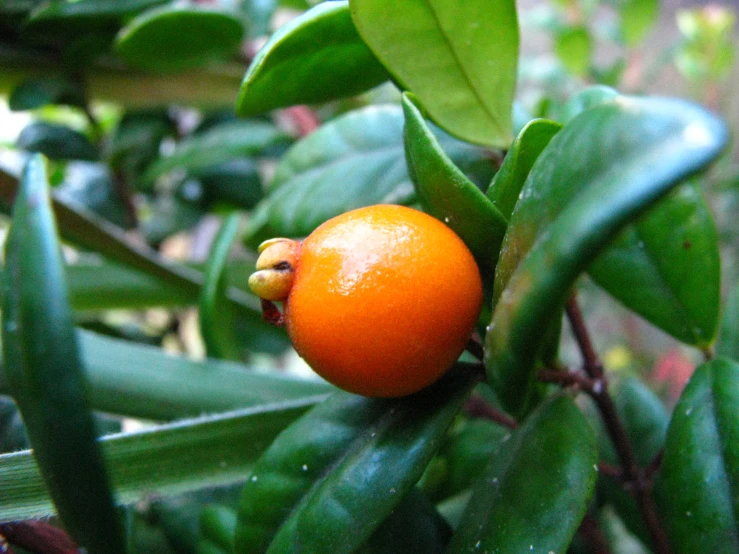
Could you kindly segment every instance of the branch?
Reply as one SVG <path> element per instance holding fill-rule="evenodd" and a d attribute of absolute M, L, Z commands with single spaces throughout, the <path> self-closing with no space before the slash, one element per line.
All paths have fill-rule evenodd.
<path fill-rule="evenodd" d="M 634 452 L 627 433 L 621 421 L 613 399 L 608 390 L 606 377 L 603 366 L 594 349 L 581 312 L 574 294 L 567 303 L 566 312 L 574 335 L 583 358 L 584 369 L 592 381 L 592 388 L 586 391 L 596 403 L 623 466 L 623 479 L 632 492 L 649 531 L 656 554 L 671 554 L 665 531 L 660 522 L 651 492 L 651 481 L 638 466 Z"/>
<path fill-rule="evenodd" d="M 28 520 L 24 521 L 4 523 L 0 524 L 0 541 L 3 536 L 10 543 L 33 552 L 48 554 L 78 554 L 78 547 L 74 542 L 63 530 L 41 521 Z"/>
<path fill-rule="evenodd" d="M 492 406 L 482 398 L 478 396 L 471 396 L 465 405 L 465 411 L 470 417 L 486 419 L 493 421 L 509 429 L 513 430 L 518 427 L 518 423 L 510 416 Z"/>

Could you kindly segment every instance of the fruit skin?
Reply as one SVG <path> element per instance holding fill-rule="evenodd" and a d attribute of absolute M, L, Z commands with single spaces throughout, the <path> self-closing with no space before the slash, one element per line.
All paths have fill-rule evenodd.
<path fill-rule="evenodd" d="M 482 283 L 474 258 L 460 238 L 444 224 L 423 212 L 402 206 L 378 205 L 347 212 L 324 223 L 307 238 L 299 249 L 293 284 L 285 303 L 284 315 L 290 337 L 296 350 L 317 373 L 342 389 L 366 396 L 395 397 L 411 394 L 434 382 L 452 365 L 464 349 L 474 327 L 482 302 Z"/>

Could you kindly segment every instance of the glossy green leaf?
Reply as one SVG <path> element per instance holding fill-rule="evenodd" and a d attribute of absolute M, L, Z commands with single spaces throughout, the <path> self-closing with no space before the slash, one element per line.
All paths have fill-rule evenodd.
<path fill-rule="evenodd" d="M 477 482 L 463 518 L 448 550 L 449 554 L 475 551 L 517 554 L 523 552 L 565 552 L 582 520 L 593 492 L 597 471 L 597 449 L 595 437 L 586 419 L 568 396 L 558 395 L 543 403 L 512 436 L 491 460 L 484 472 L 484 477 Z"/>
<path fill-rule="evenodd" d="M 125 178 L 132 184 L 139 185 L 139 175 L 158 157 L 162 141 L 175 133 L 174 125 L 167 111 L 160 109 L 150 110 L 128 110 L 110 135 L 107 144 L 107 161 L 112 169 L 120 170 Z"/>
<path fill-rule="evenodd" d="M 241 215 L 234 212 L 225 219 L 212 245 L 205 271 L 205 279 L 199 305 L 199 319 L 201 334 L 209 357 L 236 360 L 242 359 L 243 355 L 238 346 L 238 342 L 234 335 L 234 315 L 226 295 L 226 281 L 225 268 L 230 250 L 239 233 L 241 221 Z"/>
<path fill-rule="evenodd" d="M 461 237 L 483 268 L 491 271 L 495 264 L 507 224 L 506 219 L 485 195 L 454 164 L 441 147 L 439 142 L 426 123 L 414 96 L 405 92 L 402 102 L 405 117 L 404 140 L 407 166 L 417 194 L 425 211 L 445 223 Z"/>
<path fill-rule="evenodd" d="M 704 168 L 719 155 L 726 142 L 726 129 L 721 121 L 697 106 L 677 100 L 619 97 L 613 101 L 587 110 L 574 119 L 553 138 L 534 165 L 511 218 L 496 272 L 495 294 L 498 301 L 486 339 L 486 362 L 489 378 L 507 408 L 517 414 L 526 409 L 532 389 L 534 363 L 541 350 L 550 321 L 558 314 L 578 276 L 621 230 L 688 176 Z"/>
<path fill-rule="evenodd" d="M 542 119 L 535 119 L 530 121 L 525 125 L 511 145 L 499 170 L 495 175 L 486 193 L 488 197 L 504 217 L 508 220 L 510 218 L 522 188 L 535 161 L 555 134 L 561 129 L 561 125 L 553 121 Z"/>
<path fill-rule="evenodd" d="M 622 0 L 616 4 L 620 17 L 621 36 L 627 47 L 637 47 L 641 44 L 658 20 L 659 14 L 660 4 L 659 0 Z"/>
<path fill-rule="evenodd" d="M 14 111 L 21 111 L 39 108 L 51 104 L 65 104 L 75 106 L 80 106 L 84 105 L 83 93 L 79 85 L 67 79 L 61 78 L 48 77 L 41 79 L 30 79 L 23 82 L 14 89 L 8 100 L 8 107 Z"/>
<path fill-rule="evenodd" d="M 635 378 L 627 378 L 617 386 L 613 394 L 618 414 L 624 426 L 633 448 L 637 464 L 641 467 L 646 467 L 651 463 L 664 446 L 669 419 L 669 415 L 663 403 L 647 385 Z M 622 482 L 607 475 L 602 475 L 599 485 L 599 494 L 604 502 L 612 505 L 628 529 L 637 536 L 646 544 L 650 544 L 650 536 L 639 509 L 632 495 L 625 491 Z M 602 424 L 598 424 L 602 431 L 599 436 L 600 444 L 601 460 L 613 465 L 620 465 L 621 461 L 616 454 L 611 440 Z"/>
<path fill-rule="evenodd" d="M 467 141 L 488 146 L 506 147 L 512 139 L 512 110 L 517 71 L 519 35 L 515 3 L 511 0 L 470 0 L 462 3 L 439 0 L 417 0 L 401 3 L 388 3 L 382 0 L 349 0 L 352 16 L 361 36 L 378 58 L 401 85 L 416 95 L 433 120 L 448 132 Z"/>
<path fill-rule="evenodd" d="M 225 13 L 188 6 L 169 5 L 148 10 L 133 19 L 117 35 L 115 45 L 115 52 L 131 66 L 149 71 L 160 72 L 180 71 L 203 65 L 215 59 L 222 58 L 237 51 L 244 32 L 243 25 L 239 19 Z"/>
<path fill-rule="evenodd" d="M 655 489 L 656 499 L 675 554 L 685 554 L 705 551 L 719 554 L 739 552 L 739 419 L 739 365 L 731 360 L 719 358 L 697 368 L 675 408 L 668 432 L 662 465 Z"/>
<path fill-rule="evenodd" d="M 69 159 L 88 160 L 93 161 L 99 158 L 98 150 L 84 135 L 65 126 L 61 125 L 43 122 L 35 122 L 26 126 L 21 132 L 16 142 L 16 147 L 32 152 L 39 152 L 52 159 L 59 159 L 64 160 Z"/>
<path fill-rule="evenodd" d="M 123 532 L 113 502 L 103 458 L 95 441 L 95 431 L 87 400 L 84 371 L 76 340 L 66 288 L 63 260 L 50 201 L 45 162 L 41 155 L 34 155 L 28 162 L 24 170 L 13 211 L 13 220 L 5 248 L 6 270 L 3 281 L 4 295 L 2 311 L 3 369 L 11 394 L 18 403 L 42 476 L 66 529 L 79 544 L 99 553 L 124 553 Z"/>
<path fill-rule="evenodd" d="M 143 178 L 143 182 L 151 182 L 168 171 L 179 168 L 191 171 L 205 168 L 229 161 L 235 158 L 254 155 L 268 147 L 287 142 L 288 137 L 272 124 L 254 121 L 230 121 L 212 128 L 200 134 L 193 135 L 180 142 L 171 155 L 159 159 L 149 167 Z"/>
<path fill-rule="evenodd" d="M 721 270 L 717 231 L 710 212 L 697 186 L 692 183 L 680 186 L 620 234 L 606 251 L 597 257 L 587 270 L 595 282 L 628 307 L 679 340 L 708 349 L 715 338 L 720 316 L 720 284 Z"/>
<path fill-rule="evenodd" d="M 56 189 L 56 196 L 61 198 L 67 203 L 80 205 L 101 217 L 122 228 L 131 228 L 132 219 L 122 199 L 111 172 L 105 164 L 77 161 L 66 163 L 64 171 L 64 180 Z"/>
<path fill-rule="evenodd" d="M 314 404 L 315 400 L 306 399 L 291 402 L 180 421 L 135 433 L 109 436 L 100 440 L 117 497 L 122 504 L 135 503 L 155 495 L 173 495 L 208 487 L 221 486 L 241 481 L 260 455 L 282 430 Z M 0 521 L 50 516 L 55 513 L 30 450 L 0 456 L 0 485 L 4 493 L 0 497 Z"/>
<path fill-rule="evenodd" d="M 243 490 L 236 536 L 236 553 L 267 552 L 273 553 L 289 551 L 299 544 L 303 552 L 351 552 L 361 545 L 402 500 L 418 479 L 437 448 L 442 436 L 460 409 L 471 386 L 470 374 L 466 369 L 447 377 L 431 388 L 405 399 L 371 399 L 340 392 L 314 409 L 285 431 L 265 453 L 255 467 Z"/>
<path fill-rule="evenodd" d="M 269 197 L 255 210 L 247 232 L 249 244 L 255 246 L 262 241 L 275 236 L 305 236 L 323 222 L 343 212 L 363 206 L 381 203 L 409 204 L 416 198 L 406 165 L 403 142 L 404 117 L 400 105 L 374 105 L 347 113 L 324 125 L 295 144 L 280 161 L 269 187 Z M 463 169 L 469 161 L 480 160 L 480 150 L 440 132 L 439 142 L 454 162 Z"/>
<path fill-rule="evenodd" d="M 380 84 L 388 79 L 388 74 L 359 36 L 351 18 L 348 1 L 323 2 L 279 28 L 255 57 L 245 75 L 236 105 L 237 114 L 246 117 L 291 105 L 318 103 L 358 94 Z"/>
<path fill-rule="evenodd" d="M 554 39 L 554 50 L 567 71 L 573 75 L 580 77 L 586 76 L 589 70 L 594 46 L 592 37 L 586 27 L 582 26 L 566 28 L 557 33 Z"/>
<path fill-rule="evenodd" d="M 149 8 L 166 2 L 168 0 L 78 0 L 73 2 L 69 1 L 46 2 L 38 9 L 32 13 L 26 22 L 26 31 L 36 34 L 47 34 L 71 36 L 84 32 L 99 30 L 111 30 L 115 31 L 125 18 Z"/>
<path fill-rule="evenodd" d="M 236 409 L 313 397 L 315 401 L 335 389 L 322 381 L 301 379 L 282 374 L 258 372 L 248 366 L 217 360 L 194 361 L 184 357 L 170 355 L 158 348 L 105 337 L 81 330 L 79 335 L 87 369 L 90 400 L 95 410 L 153 420 L 168 420 Z"/>

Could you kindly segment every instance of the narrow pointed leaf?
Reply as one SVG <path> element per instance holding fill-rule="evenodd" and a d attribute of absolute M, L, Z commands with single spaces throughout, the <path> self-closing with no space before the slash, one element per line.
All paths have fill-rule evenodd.
<path fill-rule="evenodd" d="M 380 84 L 388 79 L 389 75 L 360 37 L 352 21 L 347 0 L 319 4 L 278 29 L 255 57 L 245 75 L 236 105 L 237 114 L 243 117 L 253 116 L 277 108 L 300 104 L 318 103 L 358 94 Z"/>
<path fill-rule="evenodd" d="M 45 162 L 41 155 L 29 159 L 23 174 L 13 211 L 13 220 L 5 250 L 7 269 L 4 275 L 4 294 L 2 321 L 4 372 L 10 391 L 18 404 L 45 483 L 67 530 L 79 544 L 99 553 L 124 553 L 123 531 L 115 509 L 103 458 L 95 441 L 95 430 L 88 403 L 84 373 L 73 326 L 64 273 L 63 260 L 50 201 Z"/>
<path fill-rule="evenodd" d="M 150 166 L 142 178 L 143 184 L 150 184 L 161 175 L 178 168 L 188 171 L 203 169 L 241 157 L 252 156 L 271 146 L 285 143 L 289 140 L 287 136 L 273 125 L 268 123 L 255 121 L 230 121 L 207 130 L 200 134 L 190 136 L 178 144 L 171 155 L 159 159 Z"/>
<path fill-rule="evenodd" d="M 686 184 L 680 186 L 620 234 L 606 251 L 597 257 L 588 269 L 590 276 L 609 293 L 628 307 L 682 342 L 708 349 L 716 336 L 720 314 L 720 280 L 721 274 L 718 235 L 711 214 L 696 184 Z"/>
<path fill-rule="evenodd" d="M 226 295 L 226 276 L 224 271 L 230 249 L 238 235 L 241 221 L 240 213 L 233 213 L 225 219 L 212 245 L 205 271 L 205 279 L 200 299 L 199 319 L 201 332 L 206 348 L 206 352 L 210 357 L 234 360 L 240 360 L 243 356 L 239 350 L 238 343 L 234 330 L 234 315 Z"/>
<path fill-rule="evenodd" d="M 429 389 L 405 399 L 389 400 L 373 399 L 338 393 L 294 424 L 276 440 L 255 467 L 243 490 L 236 537 L 236 552 L 286 552 L 299 545 L 303 552 L 352 552 L 363 543 L 401 501 L 418 479 L 436 449 L 442 436 L 460 409 L 471 386 L 470 375 L 466 369 L 444 379 Z"/>
<path fill-rule="evenodd" d="M 218 360 L 195 361 L 181 356 L 170 355 L 158 348 L 105 337 L 81 330 L 79 334 L 87 368 L 90 399 L 93 407 L 101 411 L 152 420 L 169 420 L 292 400 L 330 393 L 336 389 L 322 381 L 301 379 L 281 374 L 257 372 L 251 367 Z"/>
<path fill-rule="evenodd" d="M 582 520 L 593 492 L 597 471 L 598 452 L 595 437 L 588 422 L 569 397 L 560 395 L 548 400 L 535 411 L 490 461 L 482 478 L 477 482 L 463 518 L 448 549 L 449 554 L 478 551 L 505 554 L 517 554 L 523 552 L 565 552 Z"/>
<path fill-rule="evenodd" d="M 100 158 L 97 148 L 82 134 L 63 125 L 40 122 L 36 122 L 28 125 L 23 129 L 18 137 L 16 144 L 18 148 L 32 152 L 42 153 L 49 158 L 63 160 L 73 159 L 94 161 Z"/>
<path fill-rule="evenodd" d="M 505 218 L 509 220 L 524 184 L 534 163 L 555 134 L 561 129 L 561 124 L 545 119 L 535 119 L 526 124 L 511 145 L 499 170 L 495 175 L 486 193 L 488 197 Z"/>
<path fill-rule="evenodd" d="M 274 236 L 305 236 L 326 220 L 346 211 L 363 206 L 381 203 L 409 204 L 416 199 L 406 165 L 403 143 L 403 114 L 400 105 L 374 105 L 347 113 L 327 123 L 295 144 L 282 159 L 269 186 L 269 196 L 255 211 L 248 232 L 248 244 L 255 245 Z M 480 160 L 480 149 L 457 140 L 440 131 L 438 140 L 452 160 L 463 169 L 467 162 Z"/>
<path fill-rule="evenodd" d="M 418 196 L 425 211 L 444 222 L 462 238 L 480 264 L 492 272 L 505 232 L 507 221 L 494 205 L 456 166 L 443 150 L 434 134 L 430 130 L 414 97 L 405 92 L 402 102 L 405 118 L 404 139 L 406 159 L 409 172 Z"/>
<path fill-rule="evenodd" d="M 296 401 L 181 421 L 130 434 L 112 435 L 101 439 L 99 443 L 108 463 L 112 482 L 119 501 L 124 504 L 130 504 L 149 498 L 152 494 L 173 495 L 204 488 L 240 482 L 259 456 L 280 431 L 305 412 L 317 400 L 308 398 Z M 22 451 L 17 453 L 0 455 L 0 485 L 4 493 L 0 497 L 0 521 L 53 516 L 54 510 L 31 451 Z"/>
<path fill-rule="evenodd" d="M 240 20 L 226 13 L 185 6 L 172 5 L 148 10 L 134 18 L 117 35 L 115 45 L 115 51 L 121 58 L 133 67 L 155 72 L 180 71 L 203 65 L 216 59 L 225 57 L 237 51 L 244 32 L 243 26 Z M 183 29 L 189 30 L 184 34 Z"/>
<path fill-rule="evenodd" d="M 534 165 L 511 218 L 496 271 L 495 295 L 498 300 L 486 341 L 488 374 L 506 408 L 518 414 L 526 409 L 532 389 L 534 363 L 541 350 L 550 320 L 557 316 L 578 276 L 621 230 L 688 176 L 704 168 L 719 155 L 726 142 L 726 129 L 720 121 L 699 107 L 677 100 L 620 97 L 611 102 L 587 110 L 574 119 L 554 137 Z"/>
<path fill-rule="evenodd" d="M 439 0 L 417 0 L 401 3 L 388 3 L 381 0 L 350 0 L 352 16 L 361 36 L 388 70 L 403 87 L 415 94 L 436 123 L 452 134 L 470 142 L 490 146 L 505 147 L 511 142 L 513 100 L 517 70 L 519 33 L 515 3 L 511 0 L 473 0 L 462 3 Z"/>
<path fill-rule="evenodd" d="M 655 495 L 673 550 L 677 554 L 685 554 L 703 551 L 722 554 L 739 552 L 739 410 L 739 366 L 735 361 L 719 358 L 697 368 L 675 408 L 668 432 L 661 470 L 656 484 Z"/>

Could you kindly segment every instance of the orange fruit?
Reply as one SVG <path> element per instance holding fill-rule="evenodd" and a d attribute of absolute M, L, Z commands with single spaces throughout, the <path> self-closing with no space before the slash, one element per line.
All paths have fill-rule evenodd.
<path fill-rule="evenodd" d="M 455 361 L 464 349 L 474 327 L 482 302 L 482 285 L 476 262 L 464 243 L 453 231 L 436 219 L 422 212 L 402 206 L 376 205 L 351 211 L 325 222 L 300 244 L 286 239 L 274 239 L 260 246 L 261 256 L 250 284 L 257 294 L 269 300 L 284 300 L 284 320 L 295 349 L 319 375 L 342 389 L 366 396 L 395 397 L 413 393 L 436 381 Z"/>

